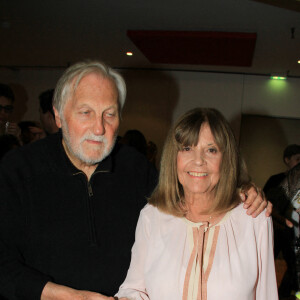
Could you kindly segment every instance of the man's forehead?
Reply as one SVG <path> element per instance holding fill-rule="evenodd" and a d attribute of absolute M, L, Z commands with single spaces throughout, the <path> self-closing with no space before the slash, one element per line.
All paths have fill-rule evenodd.
<path fill-rule="evenodd" d="M 112 89 L 118 90 L 117 89 L 116 85 L 113 79 L 98 72 L 92 72 L 90 73 L 85 74 L 82 76 L 77 76 L 73 79 L 71 84 L 73 91 L 75 91 L 80 87 L 86 85 L 92 85 L 96 87 L 100 87 L 100 88 L 105 84 L 109 83 Z"/>
<path fill-rule="evenodd" d="M 71 84 L 71 89 L 67 99 L 66 103 L 72 103 L 72 106 L 86 101 L 89 102 L 90 99 L 96 99 L 100 95 L 101 91 L 106 90 L 106 97 L 102 97 L 100 101 L 100 98 L 98 104 L 104 104 L 111 106 L 116 106 L 119 111 L 118 90 L 114 81 L 114 80 L 109 77 L 106 77 L 101 74 L 97 73 L 89 73 L 84 76 L 79 80 L 78 78 L 74 78 Z"/>
<path fill-rule="evenodd" d="M 112 78 L 103 76 L 102 74 L 94 73 L 91 73 L 87 74 L 81 78 L 75 78 L 71 84 L 71 91 L 70 95 L 71 97 L 82 92 L 85 93 L 89 92 L 92 93 L 103 89 L 104 87 L 109 89 L 112 93 L 117 95 L 118 97 L 118 90 L 116 84 Z"/>
<path fill-rule="evenodd" d="M 0 104 L 3 105 L 12 105 L 12 100 L 4 96 L 0 96 Z"/>

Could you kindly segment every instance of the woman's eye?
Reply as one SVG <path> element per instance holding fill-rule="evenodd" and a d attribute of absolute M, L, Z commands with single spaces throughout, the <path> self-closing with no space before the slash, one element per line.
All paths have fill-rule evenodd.
<path fill-rule="evenodd" d="M 215 148 L 210 148 L 208 149 L 209 153 L 217 153 L 217 149 Z"/>
<path fill-rule="evenodd" d="M 191 147 L 187 146 L 185 147 L 184 148 L 183 146 L 182 151 L 190 151 L 191 149 Z"/>

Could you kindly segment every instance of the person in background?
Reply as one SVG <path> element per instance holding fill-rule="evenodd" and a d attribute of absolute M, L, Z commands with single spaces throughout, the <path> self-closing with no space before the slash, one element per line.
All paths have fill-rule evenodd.
<path fill-rule="evenodd" d="M 239 193 L 242 186 L 249 184 L 249 178 L 240 157 L 233 133 L 224 117 L 216 109 L 196 108 L 182 115 L 170 131 L 163 150 L 158 186 L 150 198 L 149 203 L 142 211 L 137 226 L 135 243 L 133 247 L 130 267 L 126 278 L 116 295 L 119 299 L 154 300 L 222 299 L 227 300 L 278 300 L 273 250 L 273 228 L 271 219 L 263 214 L 254 219 L 244 213 Z"/>
<path fill-rule="evenodd" d="M 11 116 L 13 112 L 14 106 L 14 102 L 15 98 L 12 90 L 8 85 L 0 83 L 0 135 L 6 134 L 10 134 L 15 136 L 18 137 L 20 130 L 17 124 L 11 121 Z"/>
<path fill-rule="evenodd" d="M 286 177 L 286 172 L 295 166 L 299 163 L 300 163 L 300 145 L 295 144 L 291 144 L 286 147 L 283 153 L 283 160 L 287 168 L 287 171 L 274 175 L 271 176 L 267 181 L 263 189 L 264 192 L 267 193 L 273 188 L 277 188 L 280 184 L 285 178 Z"/>
<path fill-rule="evenodd" d="M 20 146 L 20 143 L 17 137 L 13 135 L 6 134 L 0 136 L 0 161 L 2 158 L 7 152 Z"/>
<path fill-rule="evenodd" d="M 19 135 L 22 146 L 36 141 L 45 137 L 46 135 L 44 131 L 38 123 L 33 121 L 22 121 L 18 123 L 18 127 L 20 128 L 20 135 Z"/>
<path fill-rule="evenodd" d="M 292 217 L 293 207 L 289 198 L 284 196 L 281 189 L 281 184 L 286 178 L 287 173 L 300 162 L 300 145 L 292 144 L 286 147 L 283 153 L 283 160 L 287 167 L 287 171 L 271 176 L 267 181 L 263 189 L 268 200 L 272 202 L 274 210 L 273 214 L 274 228 L 274 255 L 276 259 L 281 252 L 286 263 L 287 267 L 278 290 L 280 298 L 289 297 L 292 292 L 297 290 L 298 286 L 296 272 L 296 259 L 293 247 L 295 238 Z"/>
<path fill-rule="evenodd" d="M 299 292 L 300 284 L 300 238 L 299 229 L 300 223 L 299 225 L 300 202 L 300 163 L 299 163 L 287 172 L 286 177 L 283 181 L 280 186 L 282 195 L 287 198 L 290 202 L 293 208 L 291 215 L 291 217 L 294 223 L 295 239 L 294 247 L 295 251 L 296 259 L 296 269 L 297 287 L 295 295 L 297 299 L 300 299 L 300 290 Z"/>
<path fill-rule="evenodd" d="M 147 150 L 147 142 L 145 137 L 143 134 L 143 133 L 138 130 L 128 130 L 121 139 L 120 142 L 120 143 L 125 144 L 134 148 L 139 152 L 146 156 Z"/>
<path fill-rule="evenodd" d="M 149 141 L 147 145 L 147 158 L 155 167 L 156 165 L 157 149 L 157 147 L 155 143 L 151 141 Z"/>
<path fill-rule="evenodd" d="M 59 128 L 57 126 L 55 121 L 55 117 L 53 107 L 53 103 L 54 89 L 49 89 L 49 90 L 42 92 L 39 96 L 39 105 L 40 103 L 39 111 L 41 124 L 47 135 L 52 134 L 58 132 Z"/>
<path fill-rule="evenodd" d="M 114 295 L 126 275 L 129 265 L 135 230 L 139 214 L 157 183 L 157 172 L 147 158 L 130 147 L 115 143 L 118 133 L 122 111 L 126 96 L 126 86 L 121 74 L 104 64 L 96 61 L 88 61 L 75 64 L 66 69 L 57 84 L 54 96 L 54 111 L 57 125 L 61 130 L 25 147 L 9 152 L 0 164 L 0 294 L 9 299 L 52 300 L 58 299 L 87 300 L 97 300 L 114 299 L 108 295 Z M 268 202 L 251 187 L 241 196 L 247 208 L 247 213 L 254 216 L 261 213 Z"/>
<path fill-rule="evenodd" d="M 147 142 L 145 137 L 141 131 L 137 130 L 128 130 L 124 135 L 119 141 L 120 143 L 125 144 L 134 148 L 139 152 L 147 157 L 147 158 L 153 165 L 156 169 L 156 160 L 155 162 L 157 151 L 157 146 L 151 141 Z"/>
<path fill-rule="evenodd" d="M 285 178 L 281 184 L 281 186 L 284 191 L 285 196 L 289 199 L 293 206 L 295 210 L 299 210 L 300 208 L 300 161 L 299 163 L 292 167 L 287 173 Z M 296 237 L 299 237 L 299 233 L 298 231 L 298 236 Z"/>

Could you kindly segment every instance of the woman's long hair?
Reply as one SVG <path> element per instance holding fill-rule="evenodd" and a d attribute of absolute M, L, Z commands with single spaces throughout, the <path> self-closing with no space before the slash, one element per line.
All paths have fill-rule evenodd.
<path fill-rule="evenodd" d="M 190 146 L 195 146 L 198 144 L 199 134 L 201 127 L 204 123 L 208 124 L 217 145 L 222 153 L 222 160 L 220 168 L 220 177 L 219 181 L 214 189 L 214 200 L 210 212 L 224 212 L 236 206 L 240 201 L 238 194 L 239 188 L 242 184 L 246 184 L 249 180 L 244 162 L 242 163 L 234 136 L 229 124 L 220 112 L 215 109 L 209 108 L 196 108 L 189 111 L 179 118 L 175 124 L 170 130 L 164 146 L 161 160 L 159 182 L 148 202 L 162 211 L 177 216 L 182 216 L 186 213 L 185 208 L 184 189 L 178 180 L 177 171 L 177 154 L 183 147 Z"/>

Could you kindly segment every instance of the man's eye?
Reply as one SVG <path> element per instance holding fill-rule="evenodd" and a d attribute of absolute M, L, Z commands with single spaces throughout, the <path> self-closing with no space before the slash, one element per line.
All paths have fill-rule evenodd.
<path fill-rule="evenodd" d="M 89 111 L 81 111 L 80 113 L 84 115 L 87 115 L 91 112 Z"/>
<path fill-rule="evenodd" d="M 108 117 L 113 117 L 117 114 L 114 112 L 107 112 L 106 115 Z"/>

